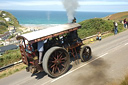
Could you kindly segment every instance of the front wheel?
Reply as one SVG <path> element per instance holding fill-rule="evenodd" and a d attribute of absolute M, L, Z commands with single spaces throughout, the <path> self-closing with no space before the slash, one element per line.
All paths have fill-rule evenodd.
<path fill-rule="evenodd" d="M 49 49 L 45 54 L 43 60 L 43 68 L 45 72 L 49 75 L 53 77 L 57 77 L 63 74 L 68 70 L 70 63 L 70 57 L 67 51 L 61 47 L 53 47 Z"/>
<path fill-rule="evenodd" d="M 89 46 L 86 46 L 82 47 L 82 48 L 80 52 L 80 57 L 83 62 L 84 62 L 90 59 L 91 57 L 91 48 Z"/>

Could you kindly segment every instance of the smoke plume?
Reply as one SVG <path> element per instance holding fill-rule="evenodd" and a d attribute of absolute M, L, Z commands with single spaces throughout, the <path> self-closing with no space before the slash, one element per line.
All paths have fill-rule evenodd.
<path fill-rule="evenodd" d="M 73 19 L 75 14 L 75 10 L 78 8 L 79 4 L 78 5 L 78 0 L 63 0 L 63 4 L 65 9 L 66 9 L 68 18 L 68 23 L 71 23 Z"/>

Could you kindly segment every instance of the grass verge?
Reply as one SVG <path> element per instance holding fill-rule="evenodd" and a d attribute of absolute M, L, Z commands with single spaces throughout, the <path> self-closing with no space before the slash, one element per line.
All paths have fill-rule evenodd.
<path fill-rule="evenodd" d="M 98 40 L 96 40 L 96 37 L 95 37 L 91 38 L 91 39 L 83 40 L 83 42 L 84 46 L 85 45 L 93 43 Z M 107 33 L 103 35 L 102 34 L 102 39 L 103 39 L 110 36 L 115 35 L 111 32 Z M 93 41 L 94 42 L 91 41 L 92 38 Z"/>
<path fill-rule="evenodd" d="M 125 77 L 125 79 L 121 81 L 122 82 L 118 85 L 128 85 L 128 73 Z"/>
<path fill-rule="evenodd" d="M 83 40 L 83 44 L 85 45 L 93 43 L 96 41 L 97 41 L 95 36 L 94 38 L 93 36 L 93 38 L 85 40 Z M 102 35 L 102 39 L 103 39 L 110 36 L 114 35 L 114 33 L 110 32 L 107 33 Z M 120 33 L 127 30 L 128 29 L 123 29 L 118 33 Z M 93 39 L 93 42 L 90 40 Z"/>
<path fill-rule="evenodd" d="M 5 70 L 1 72 L 0 73 L 0 79 L 8 76 L 13 74 L 26 68 L 26 65 L 22 63 L 23 64 L 19 64 Z"/>
<path fill-rule="evenodd" d="M 20 60 L 21 60 L 21 54 L 19 49 L 14 49 L 16 50 L 9 50 L 5 52 L 1 57 L 0 55 L 0 67 L 7 66 L 5 65 L 11 64 Z"/>
<path fill-rule="evenodd" d="M 111 82 L 105 85 L 128 85 L 128 72 L 127 75 L 123 78 L 125 79 L 116 80 Z"/>

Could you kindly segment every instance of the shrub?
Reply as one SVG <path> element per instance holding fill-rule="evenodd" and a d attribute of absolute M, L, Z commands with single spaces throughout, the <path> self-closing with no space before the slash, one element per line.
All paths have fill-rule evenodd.
<path fill-rule="evenodd" d="M 6 52 L 6 53 L 1 56 L 0 57 L 0 63 L 1 61 L 0 66 L 1 67 L 2 67 L 9 64 L 16 62 L 21 59 L 21 57 L 20 50 L 18 49 L 14 50 L 10 50 Z"/>
<path fill-rule="evenodd" d="M 78 30 L 78 34 L 80 38 L 82 38 L 96 34 L 98 33 L 96 32 L 103 32 L 108 31 L 113 32 L 114 30 L 114 28 L 113 21 L 109 20 L 104 20 L 100 18 L 94 18 L 96 19 L 91 19 L 83 21 L 79 23 L 81 25 L 81 29 Z M 118 23 L 118 30 L 119 32 L 123 30 L 123 25 L 120 23 Z"/>
<path fill-rule="evenodd" d="M 0 25 L 0 34 L 2 34 L 7 31 L 7 27 L 2 25 Z"/>

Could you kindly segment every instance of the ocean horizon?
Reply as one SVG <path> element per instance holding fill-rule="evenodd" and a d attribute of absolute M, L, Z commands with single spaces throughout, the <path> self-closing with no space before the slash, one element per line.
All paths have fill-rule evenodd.
<path fill-rule="evenodd" d="M 29 25 L 39 25 L 37 24 L 43 25 L 47 25 L 52 24 L 50 25 L 59 24 L 63 24 L 68 23 L 68 19 L 66 11 L 38 11 L 28 10 L 30 11 L 26 10 L 4 10 L 8 12 L 9 12 L 15 16 L 19 22 L 19 24 L 24 25 L 24 24 Z M 78 23 L 85 20 L 95 18 L 101 18 L 115 13 L 117 12 L 83 12 L 77 11 L 76 13 L 75 11 L 75 16 L 77 20 L 77 24 Z"/>

